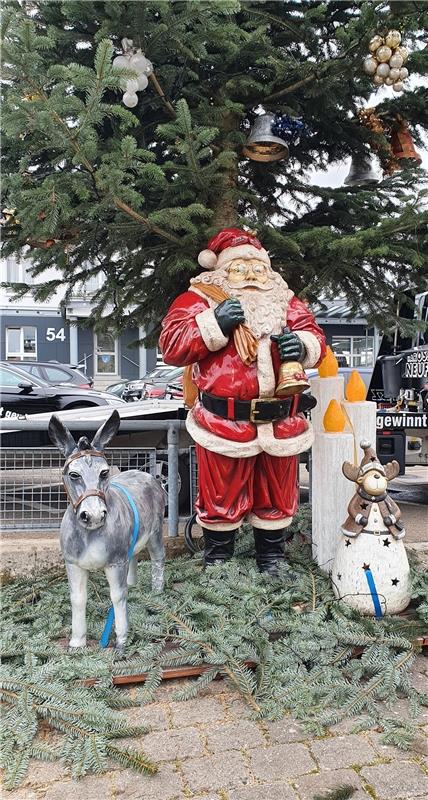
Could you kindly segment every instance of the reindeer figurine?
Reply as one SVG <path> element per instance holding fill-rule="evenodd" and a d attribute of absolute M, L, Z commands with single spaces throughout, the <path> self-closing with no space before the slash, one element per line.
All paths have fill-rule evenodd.
<path fill-rule="evenodd" d="M 405 533 L 400 510 L 394 501 L 387 495 L 387 483 L 399 474 L 399 465 L 395 460 L 382 466 L 369 442 L 362 441 L 360 445 L 364 452 L 364 456 L 359 467 L 345 461 L 342 468 L 345 477 L 357 484 L 357 490 L 348 507 L 348 517 L 341 529 L 341 535 L 332 571 L 333 589 L 336 597 L 364 614 L 379 617 L 403 610 L 410 603 L 409 582 L 409 565 L 403 541 Z"/>
<path fill-rule="evenodd" d="M 136 584 L 137 555 L 146 545 L 150 553 L 152 568 L 152 589 L 159 593 L 163 590 L 165 558 L 162 531 L 165 501 L 163 491 L 155 479 L 148 474 L 137 470 L 129 470 L 114 477 L 110 482 L 109 469 L 103 450 L 118 431 L 120 424 L 119 413 L 115 410 L 97 432 L 92 442 L 82 436 L 77 443 L 57 416 L 51 416 L 48 430 L 50 438 L 66 459 L 62 473 L 64 485 L 69 501 L 60 529 L 60 545 L 66 564 L 72 609 L 72 637 L 69 643 L 71 649 L 86 646 L 86 615 L 88 572 L 104 569 L 109 584 L 112 607 L 103 637 L 102 647 L 108 644 L 107 628 L 114 620 L 116 633 L 116 650 L 123 651 L 128 631 L 127 600 L 127 587 Z"/>

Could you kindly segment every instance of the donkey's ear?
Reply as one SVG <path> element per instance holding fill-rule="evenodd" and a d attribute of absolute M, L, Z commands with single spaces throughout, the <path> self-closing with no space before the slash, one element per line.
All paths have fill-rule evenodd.
<path fill-rule="evenodd" d="M 110 441 L 116 434 L 120 426 L 120 417 L 118 412 L 115 408 L 111 415 L 98 430 L 91 444 L 94 449 L 102 451 Z"/>
<path fill-rule="evenodd" d="M 342 464 L 342 471 L 345 477 L 352 482 L 356 482 L 358 475 L 359 471 L 359 467 L 354 465 L 347 461 Z"/>
<path fill-rule="evenodd" d="M 56 415 L 52 415 L 49 422 L 48 431 L 49 436 L 52 442 L 66 458 L 76 449 L 76 443 L 71 433 L 70 432 Z"/>
<path fill-rule="evenodd" d="M 391 461 L 393 462 L 389 462 L 384 465 L 385 475 L 388 482 L 392 480 L 397 477 L 400 471 L 400 467 L 399 463 L 395 460 Z"/>

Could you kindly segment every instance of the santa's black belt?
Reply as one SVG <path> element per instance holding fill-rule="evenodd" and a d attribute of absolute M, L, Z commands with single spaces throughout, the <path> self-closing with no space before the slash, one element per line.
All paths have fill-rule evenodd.
<path fill-rule="evenodd" d="M 289 417 L 293 408 L 293 414 L 310 410 L 317 404 L 313 396 L 301 395 L 290 398 L 257 398 L 250 401 L 238 400 L 234 398 L 219 397 L 203 391 L 199 393 L 200 402 L 207 410 L 225 419 L 236 421 L 251 421 L 255 423 L 269 422 Z"/>

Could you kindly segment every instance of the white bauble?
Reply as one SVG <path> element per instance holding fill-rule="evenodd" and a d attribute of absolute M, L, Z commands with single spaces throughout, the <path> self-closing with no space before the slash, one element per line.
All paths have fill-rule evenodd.
<path fill-rule="evenodd" d="M 399 46 L 395 51 L 394 55 L 400 55 L 403 60 L 403 64 L 406 63 L 409 54 L 407 48 L 403 46 Z"/>
<path fill-rule="evenodd" d="M 131 58 L 131 65 L 134 70 L 139 73 L 144 73 L 147 65 L 148 60 L 142 52 L 143 51 L 139 50 Z"/>
<path fill-rule="evenodd" d="M 148 76 L 143 73 L 138 76 L 138 90 L 140 91 L 146 89 L 148 84 Z"/>
<path fill-rule="evenodd" d="M 381 63 L 389 61 L 392 55 L 392 49 L 384 45 L 381 45 L 376 52 L 376 59 Z"/>
<path fill-rule="evenodd" d="M 389 64 L 391 69 L 395 69 L 396 68 L 400 69 L 401 68 L 403 64 L 403 60 L 402 56 L 398 53 L 397 52 L 393 54 L 389 60 Z"/>
<path fill-rule="evenodd" d="M 404 86 L 402 82 L 398 82 L 393 84 L 393 90 L 397 92 L 399 92 L 403 91 Z"/>
<path fill-rule="evenodd" d="M 145 68 L 144 70 L 144 74 L 148 75 L 147 76 L 153 73 L 153 63 L 148 59 L 147 58 L 147 63 Z"/>
<path fill-rule="evenodd" d="M 372 38 L 369 43 L 369 51 L 372 53 L 376 52 L 377 49 L 384 44 L 384 40 L 381 36 L 377 35 L 373 37 Z"/>
<path fill-rule="evenodd" d="M 400 70 L 396 68 L 394 68 L 390 70 L 389 76 L 392 80 L 393 83 L 399 80 L 400 78 Z"/>
<path fill-rule="evenodd" d="M 385 38 L 385 44 L 390 47 L 394 49 L 401 43 L 401 33 L 397 30 L 390 30 L 387 34 Z"/>
<path fill-rule="evenodd" d="M 378 64 L 377 60 L 371 56 L 367 56 L 364 60 L 363 64 L 363 68 L 366 73 L 370 75 L 373 75 L 376 71 Z"/>
<path fill-rule="evenodd" d="M 139 88 L 139 84 L 137 79 L 121 79 L 120 83 L 120 87 L 126 92 L 130 94 L 133 94 L 137 92 Z"/>
<path fill-rule="evenodd" d="M 389 76 L 385 78 L 385 84 L 389 86 L 394 84 L 395 81 Z"/>
<path fill-rule="evenodd" d="M 115 57 L 112 63 L 114 67 L 123 68 L 128 68 L 129 70 L 130 63 L 129 59 L 125 56 L 121 55 L 123 56 L 119 56 Z"/>
<path fill-rule="evenodd" d="M 375 74 L 373 78 L 373 81 L 375 85 L 379 86 L 384 84 L 384 79 L 382 76 Z"/>
<path fill-rule="evenodd" d="M 386 63 L 380 63 L 376 70 L 376 74 L 384 78 L 388 77 L 390 73 L 390 68 L 388 64 Z"/>
<path fill-rule="evenodd" d="M 402 67 L 399 71 L 399 76 L 400 80 L 404 80 L 408 77 L 409 73 L 407 69 L 408 68 Z"/>
<path fill-rule="evenodd" d="M 123 104 L 129 108 L 134 108 L 138 103 L 138 97 L 136 93 L 130 93 L 126 92 L 123 96 Z"/>

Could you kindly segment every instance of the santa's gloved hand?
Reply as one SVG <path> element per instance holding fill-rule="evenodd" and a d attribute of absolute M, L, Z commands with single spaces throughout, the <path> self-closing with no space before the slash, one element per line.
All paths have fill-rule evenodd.
<path fill-rule="evenodd" d="M 245 321 L 244 311 L 239 300 L 234 298 L 226 299 L 215 308 L 214 313 L 218 324 L 224 336 L 228 336 L 234 328 Z"/>
<path fill-rule="evenodd" d="M 285 327 L 283 333 L 278 335 L 271 335 L 271 340 L 277 343 L 279 354 L 282 361 L 291 361 L 296 360 L 300 362 L 304 359 L 306 353 L 306 349 L 303 343 L 298 336 Z"/>

